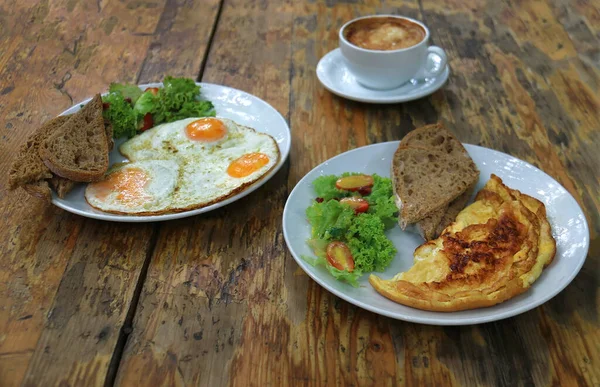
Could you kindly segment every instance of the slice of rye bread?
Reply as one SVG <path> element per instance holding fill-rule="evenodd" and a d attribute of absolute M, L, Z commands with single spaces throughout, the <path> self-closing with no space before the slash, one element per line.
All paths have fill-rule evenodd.
<path fill-rule="evenodd" d="M 479 176 L 479 172 L 471 159 L 467 157 L 460 157 L 440 151 L 419 146 L 401 146 L 396 150 L 392 163 L 392 179 L 394 190 L 401 201 L 400 216 L 400 224 L 403 229 L 409 224 L 418 222 L 435 211 L 443 208 L 475 184 Z"/>
<path fill-rule="evenodd" d="M 449 205 L 437 227 L 434 234 L 436 236 L 430 239 L 434 239 L 441 235 L 444 229 L 449 225 L 456 220 L 456 216 L 464 209 L 467 203 L 474 191 L 475 185 L 474 185 L 468 189 L 468 190 L 453 201 Z"/>
<path fill-rule="evenodd" d="M 466 157 L 470 159 L 468 152 L 456 137 L 441 123 L 435 123 L 437 124 L 427 125 L 414 130 L 407 134 L 402 140 L 401 146 L 420 146 L 441 151 L 457 157 Z M 468 190 L 456 198 L 446 207 L 441 208 L 433 212 L 428 216 L 416 223 L 416 227 L 419 233 L 424 239 L 429 240 L 437 238 L 443 229 L 449 225 L 454 219 L 457 214 L 463 209 L 471 195 L 472 190 Z"/>
<path fill-rule="evenodd" d="M 22 185 L 22 188 L 29 194 L 33 196 L 44 200 L 50 202 L 52 198 L 51 189 L 55 191 L 60 198 L 64 198 L 72 189 L 77 183 L 71 180 L 54 175 L 53 177 L 46 180 L 42 180 Z"/>
<path fill-rule="evenodd" d="M 51 200 L 51 191 L 48 182 L 45 180 L 41 180 L 23 185 L 21 187 L 29 194 L 40 199 L 50 202 Z"/>
<path fill-rule="evenodd" d="M 418 128 L 408 133 L 402 140 L 400 146 L 419 146 L 436 150 L 459 157 L 470 157 L 462 144 L 442 123 L 435 123 L 437 124 L 428 125 Z"/>
<path fill-rule="evenodd" d="M 102 100 L 99 93 L 77 113 L 70 116 L 69 120 L 54 133 L 41 143 L 39 150 L 40 156 L 48 168 L 54 173 L 62 177 L 79 182 L 89 182 L 101 179 L 107 171 L 109 163 L 109 144 L 102 114 Z"/>
<path fill-rule="evenodd" d="M 58 176 L 54 175 L 48 182 L 50 186 L 57 194 L 60 198 L 64 198 L 73 188 L 77 183 L 71 180 Z"/>
<path fill-rule="evenodd" d="M 104 119 L 104 123 L 106 134 L 107 139 L 108 149 L 110 152 L 112 150 L 114 146 L 113 133 L 113 129 L 112 125 L 108 119 Z"/>
<path fill-rule="evenodd" d="M 11 190 L 23 185 L 32 183 L 36 183 L 41 180 L 52 178 L 52 173 L 44 163 L 40 157 L 38 152 L 40 144 L 66 122 L 70 118 L 67 116 L 60 116 L 50 120 L 45 123 L 33 134 L 28 139 L 21 147 L 11 166 L 9 173 L 9 187 Z M 40 189 L 38 185 L 37 189 Z"/>

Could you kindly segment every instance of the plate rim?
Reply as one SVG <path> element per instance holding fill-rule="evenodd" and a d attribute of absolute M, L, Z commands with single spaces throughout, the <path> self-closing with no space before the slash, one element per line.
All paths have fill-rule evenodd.
<path fill-rule="evenodd" d="M 179 219 L 197 215 L 214 210 L 227 205 L 248 195 L 256 190 L 272 178 L 282 167 L 285 164 L 291 150 L 292 140 L 291 132 L 289 124 L 284 116 L 274 107 L 263 99 L 245 91 L 232 87 L 211 83 L 199 82 L 194 83 L 202 88 L 206 86 L 227 89 L 231 91 L 244 94 L 257 100 L 260 104 L 273 110 L 285 125 L 285 130 L 284 132 L 287 136 L 287 147 L 283 150 L 278 142 L 277 144 L 280 151 L 280 157 L 278 163 L 265 175 L 238 194 L 216 203 L 208 206 L 192 210 L 168 214 L 144 216 L 136 215 L 120 215 L 108 213 L 95 213 L 73 208 L 61 202 L 56 194 L 52 191 L 52 204 L 68 212 L 89 218 L 108 221 L 128 223 L 139 223 L 165 221 Z M 85 105 L 94 97 L 90 97 L 78 103 L 72 105 L 60 113 L 59 116 L 64 115 L 78 105 Z M 163 87 L 163 82 L 149 82 L 135 85 L 141 88 L 154 87 Z M 105 91 L 100 93 L 103 96 L 109 93 Z"/>
<path fill-rule="evenodd" d="M 288 250 L 296 262 L 305 273 L 323 289 L 348 302 L 361 308 L 377 314 L 398 320 L 428 325 L 449 326 L 455 326 L 472 325 L 497 321 L 512 317 L 534 309 L 550 300 L 564 290 L 574 279 L 578 275 L 586 260 L 589 251 L 590 235 L 589 226 L 582 208 L 568 190 L 547 173 L 528 162 L 503 152 L 477 145 L 462 143 L 468 151 L 472 148 L 488 151 L 516 159 L 546 176 L 563 189 L 573 201 L 583 216 L 583 221 L 585 236 L 585 252 L 572 273 L 556 290 L 548 293 L 531 303 L 500 313 L 474 317 L 438 320 L 433 317 L 419 317 L 400 315 L 396 312 L 386 311 L 357 300 L 334 288 L 330 288 L 320 279 L 310 271 L 306 269 L 310 266 L 292 249 L 286 225 L 286 219 L 289 209 L 288 205 L 296 189 L 308 179 L 309 174 L 325 165 L 331 161 L 351 153 L 371 147 L 375 148 L 385 146 L 399 145 L 401 140 L 371 144 L 346 151 L 324 161 L 313 168 L 302 177 L 294 187 L 288 196 L 282 216 L 282 225 L 284 237 Z M 435 312 L 447 316 L 451 316 L 453 312 Z M 486 308 L 477 308 L 483 310 L 495 307 L 494 306 Z"/>
<path fill-rule="evenodd" d="M 396 96 L 365 98 L 346 93 L 335 87 L 327 79 L 324 74 L 324 60 L 341 52 L 339 47 L 330 51 L 321 58 L 318 63 L 315 70 L 318 79 L 325 89 L 340 97 L 359 102 L 378 104 L 389 104 L 409 102 L 422 98 L 434 93 L 446 84 L 450 76 L 450 67 L 447 63 L 441 74 L 438 75 L 441 79 L 438 84 L 422 92 L 409 97 Z"/>

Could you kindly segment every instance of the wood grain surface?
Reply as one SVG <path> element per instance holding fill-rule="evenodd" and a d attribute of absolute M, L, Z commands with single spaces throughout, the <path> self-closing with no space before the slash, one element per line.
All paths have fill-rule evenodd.
<path fill-rule="evenodd" d="M 101 385 L 114 379 L 115 372 L 109 367 L 115 353 L 117 365 L 125 338 L 122 330 L 133 317 L 136 289 L 156 240 L 157 224 L 134 225 L 107 223 L 74 216 L 18 192 L 8 193 L 4 176 L 0 181 L 0 212 L 5 226 L 0 229 L 2 263 L 0 270 L 0 386 L 21 385 Z M 0 35 L 3 50 L 0 60 L 0 118 L 2 137 L 0 154 L 1 170 L 7 171 L 15 150 L 40 123 L 97 92 L 105 91 L 111 81 L 145 82 L 161 80 L 165 73 L 195 77 L 202 64 L 219 6 L 218 1 L 179 2 L 173 1 L 100 1 L 96 2 L 54 1 L 29 2 L 2 4 Z"/>
<path fill-rule="evenodd" d="M 108 223 L 77 217 L 18 192 L 8 192 L 5 178 L 0 179 L 0 256 L 0 386 L 36 385 L 179 385 L 275 385 L 525 385 L 600 386 L 600 241 L 600 9 L 599 1 L 567 0 L 497 2 L 490 0 L 355 1 L 229 0 L 111 0 L 87 1 L 56 0 L 0 3 L 0 170 L 7 170 L 15 150 L 40 123 L 116 81 L 147 82 L 160 80 L 169 73 L 242 89 L 266 100 L 287 118 L 293 135 L 290 160 L 267 184 L 245 198 L 210 213 L 171 222 L 140 225 Z M 372 143 L 400 139 L 413 128 L 440 120 L 448 125 L 462 141 L 503 151 L 534 164 L 559 181 L 580 203 L 590 224 L 592 243 L 586 264 L 570 286 L 544 305 L 522 315 L 494 323 L 461 327 L 434 327 L 393 320 L 356 308 L 325 291 L 299 269 L 284 244 L 280 220 L 287 195 L 299 180 L 316 165 L 344 151 Z M 447 50 L 452 73 L 448 85 L 427 98 L 399 105 L 372 105 L 353 102 L 332 95 L 319 84 L 314 72 L 320 57 L 337 47 L 337 30 L 346 21 L 366 14 L 398 13 L 422 20 L 430 27 L 433 43 Z"/>

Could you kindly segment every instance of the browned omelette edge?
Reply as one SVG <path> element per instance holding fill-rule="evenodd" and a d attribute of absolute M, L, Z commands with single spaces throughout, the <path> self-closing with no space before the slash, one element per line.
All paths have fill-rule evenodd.
<path fill-rule="evenodd" d="M 427 295 L 430 299 L 425 299 L 423 290 L 410 282 L 402 280 L 396 281 L 384 280 L 374 275 L 369 275 L 369 281 L 376 291 L 387 298 L 400 304 L 423 310 L 445 312 L 449 312 L 481 308 L 495 305 L 512 298 L 528 290 L 530 286 L 522 286 L 521 276 L 513 277 L 503 286 L 491 292 L 487 293 L 470 290 L 471 297 L 463 299 L 437 292 L 433 292 Z M 498 179 L 510 192 L 517 200 L 521 201 L 520 195 L 538 203 L 540 208 L 534 213 L 521 202 L 522 207 L 532 215 L 537 218 L 540 223 L 540 236 L 538 240 L 538 246 L 542 243 L 541 234 L 544 222 L 547 227 L 549 239 L 552 243 L 551 258 L 543 265 L 544 269 L 552 262 L 556 254 L 556 241 L 552 235 L 544 203 L 535 198 L 504 185 L 500 178 L 492 174 L 491 179 Z M 398 297 L 396 293 L 390 292 L 391 286 L 396 288 L 397 293 L 401 293 L 405 297 Z M 498 297 L 489 298 L 489 294 L 494 294 Z M 540 258 L 538 253 L 536 260 Z M 477 298 L 477 293 L 481 294 Z"/>
<path fill-rule="evenodd" d="M 84 197 L 87 204 L 96 209 L 103 212 L 108 213 L 126 216 L 154 216 L 179 213 L 190 211 L 202 208 L 221 202 L 242 192 L 252 185 L 264 178 L 278 165 L 281 158 L 281 152 L 275 139 L 270 134 L 262 132 L 258 132 L 256 129 L 238 124 L 238 125 L 251 130 L 256 133 L 266 135 L 273 143 L 277 151 L 277 158 L 273 166 L 260 176 L 255 179 L 245 183 L 235 189 L 226 195 L 209 202 L 195 205 L 191 205 L 185 208 L 169 209 L 158 211 L 152 211 L 129 213 L 111 210 L 104 210 L 90 204 L 84 192 Z"/>
<path fill-rule="evenodd" d="M 414 298 L 402 298 L 396 297 L 394 293 L 389 292 L 387 288 L 379 285 L 385 281 L 375 276 L 371 275 L 369 279 L 370 284 L 377 288 L 377 292 L 391 300 L 400 304 L 422 310 L 442 312 L 451 312 L 474 309 L 492 306 L 512 298 L 524 292 L 528 289 L 519 285 L 519 277 L 512 280 L 505 286 L 495 291 L 501 296 L 493 299 L 485 298 L 478 299 L 460 300 L 452 299 L 453 305 L 444 305 L 444 301 L 437 300 L 434 306 L 431 301 Z M 422 294 L 421 290 L 410 282 L 404 281 L 397 281 L 394 285 L 398 288 L 402 288 L 404 294 Z"/>

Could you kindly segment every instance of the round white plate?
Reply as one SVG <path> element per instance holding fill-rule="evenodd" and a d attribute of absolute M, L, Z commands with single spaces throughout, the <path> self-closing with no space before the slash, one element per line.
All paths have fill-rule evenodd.
<path fill-rule="evenodd" d="M 347 172 L 375 173 L 389 178 L 391 159 L 400 142 L 386 142 L 359 148 L 339 155 L 313 169 L 296 186 L 288 198 L 283 215 L 283 229 L 286 242 L 293 256 L 302 269 L 319 284 L 335 295 L 357 306 L 376 313 L 397 319 L 419 323 L 441 325 L 462 325 L 489 322 L 513 316 L 529 310 L 547 301 L 567 286 L 580 270 L 586 257 L 589 245 L 589 231 L 585 216 L 574 198 L 558 183 L 544 172 L 525 162 L 500 152 L 477 146 L 464 144 L 466 148 L 481 172 L 476 191 L 482 188 L 492 173 L 496 174 L 510 187 L 537 198 L 545 204 L 553 235 L 557 243 L 557 252 L 555 258 L 528 291 L 510 300 L 492 307 L 449 313 L 425 311 L 398 304 L 378 294 L 368 282 L 368 274 L 363 275 L 358 288 L 336 280 L 322 267 L 313 267 L 302 259 L 302 255 L 314 256 L 305 241 L 310 237 L 310 226 L 305 217 L 305 211 L 315 197 L 311 182 L 319 176 Z M 412 265 L 414 249 L 424 242 L 419 235 L 407 232 L 395 227 L 387 234 L 399 252 L 386 271 L 378 275 L 385 279 L 389 279 L 398 273 L 409 269 Z"/>
<path fill-rule="evenodd" d="M 361 102 L 386 104 L 407 102 L 421 98 L 433 93 L 443 86 L 449 77 L 450 71 L 448 66 L 437 76 L 423 80 L 416 80 L 414 79 L 395 89 L 387 90 L 376 90 L 367 88 L 359 84 L 349 70 L 339 48 L 337 48 L 325 55 L 319 62 L 316 69 L 317 77 L 326 89 L 339 96 L 352 100 Z"/>
<path fill-rule="evenodd" d="M 55 205 L 67 211 L 84 216 L 104 220 L 126 222 L 140 222 L 161 221 L 187 217 L 217 209 L 241 198 L 251 193 L 265 183 L 281 168 L 289 154 L 291 143 L 290 131 L 286 121 L 277 110 L 264 101 L 246 92 L 223 86 L 205 83 L 198 83 L 201 87 L 201 98 L 212 101 L 215 107 L 217 116 L 231 119 L 242 125 L 250 127 L 270 135 L 276 140 L 280 151 L 280 160 L 266 176 L 250 186 L 240 193 L 222 201 L 209 206 L 185 212 L 152 216 L 121 215 L 111 214 L 95 209 L 88 204 L 84 198 L 85 184 L 78 185 L 63 199 L 58 198 L 54 193 L 52 201 Z M 119 153 L 118 146 L 126 140 L 118 140 L 110 154 L 110 164 L 128 160 Z M 80 105 L 87 103 L 89 99 L 76 105 L 60 114 L 62 115 L 75 113 L 80 109 Z M 149 87 L 162 87 L 162 83 L 152 83 L 138 86 L 143 90 Z"/>

